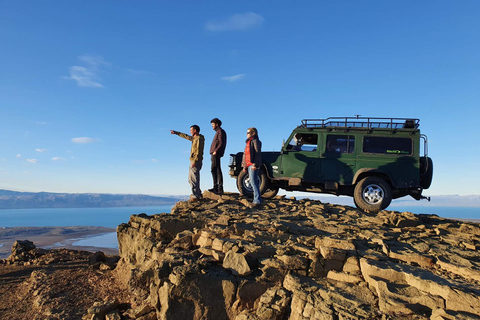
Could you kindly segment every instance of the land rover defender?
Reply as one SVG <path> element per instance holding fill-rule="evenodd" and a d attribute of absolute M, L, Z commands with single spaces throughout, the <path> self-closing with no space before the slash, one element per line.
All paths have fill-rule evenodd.
<path fill-rule="evenodd" d="M 324 119 L 304 119 L 283 144 L 280 152 L 262 152 L 262 168 L 259 175 L 262 197 L 267 198 L 275 197 L 279 189 L 349 196 L 353 197 L 355 205 L 362 211 L 376 213 L 390 206 L 391 200 L 409 195 L 417 200 L 430 199 L 422 195 L 422 191 L 430 187 L 433 176 L 433 161 L 428 156 L 427 137 L 419 131 L 419 119 L 358 117 L 332 117 Z M 237 188 L 242 195 L 249 197 L 254 196 L 250 183 L 248 173 L 243 171 L 241 165 L 243 153 L 231 154 L 229 175 L 237 179 Z"/>

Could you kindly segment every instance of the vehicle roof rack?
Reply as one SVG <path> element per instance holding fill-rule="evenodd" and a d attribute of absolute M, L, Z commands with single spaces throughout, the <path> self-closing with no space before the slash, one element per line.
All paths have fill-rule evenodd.
<path fill-rule="evenodd" d="M 405 118 L 389 118 L 367 117 L 361 117 L 357 116 L 355 117 L 331 117 L 324 119 L 303 119 L 299 127 L 308 128 L 331 128 L 336 127 L 336 128 L 359 129 L 389 129 L 393 130 L 398 129 L 410 129 L 414 130 L 419 128 L 419 119 Z"/>

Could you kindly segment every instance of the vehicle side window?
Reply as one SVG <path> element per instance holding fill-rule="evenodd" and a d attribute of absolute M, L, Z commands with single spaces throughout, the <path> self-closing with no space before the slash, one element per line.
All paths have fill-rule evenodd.
<path fill-rule="evenodd" d="M 287 150 L 300 151 L 316 151 L 317 149 L 318 138 L 318 134 L 297 133 L 291 140 L 287 146 Z"/>
<path fill-rule="evenodd" d="M 363 144 L 363 153 L 393 154 L 411 155 L 413 147 L 412 139 L 408 138 L 377 137 L 364 137 Z"/>
<path fill-rule="evenodd" d="M 327 135 L 326 146 L 326 152 L 329 153 L 352 153 L 354 152 L 355 142 L 355 137 L 351 135 Z"/>

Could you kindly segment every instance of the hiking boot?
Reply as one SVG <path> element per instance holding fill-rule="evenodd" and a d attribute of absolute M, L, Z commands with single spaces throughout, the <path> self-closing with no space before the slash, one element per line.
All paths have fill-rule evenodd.
<path fill-rule="evenodd" d="M 210 192 L 216 194 L 218 193 L 216 188 L 212 188 L 207 190 Z"/>

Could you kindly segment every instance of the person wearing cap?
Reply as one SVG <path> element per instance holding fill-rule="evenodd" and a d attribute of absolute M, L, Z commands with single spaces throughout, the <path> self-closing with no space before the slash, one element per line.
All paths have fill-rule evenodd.
<path fill-rule="evenodd" d="M 260 184 L 259 177 L 259 172 L 262 166 L 261 151 L 262 144 L 258 137 L 258 132 L 256 128 L 252 127 L 247 130 L 247 137 L 245 150 L 243 154 L 242 162 L 242 166 L 244 171 L 248 171 L 250 184 L 252 185 L 253 190 L 254 194 L 253 198 L 252 207 L 254 207 L 261 204 Z"/>
<path fill-rule="evenodd" d="M 221 168 L 221 159 L 223 156 L 225 151 L 227 140 L 226 132 L 221 128 L 222 122 L 219 118 L 215 118 L 211 120 L 212 129 L 216 131 L 211 146 L 210 150 L 211 160 L 211 170 L 213 181 L 213 188 L 208 190 L 209 191 L 218 194 L 223 194 L 224 191 L 223 186 L 223 176 Z"/>
<path fill-rule="evenodd" d="M 188 179 L 190 185 L 192 190 L 192 194 L 190 200 L 192 202 L 197 201 L 202 198 L 202 193 L 200 187 L 200 171 L 202 167 L 203 156 L 204 148 L 204 144 L 205 140 L 203 135 L 200 134 L 200 127 L 197 125 L 192 125 L 190 128 L 190 135 L 176 131 L 170 130 L 171 134 L 175 134 L 182 138 L 192 141 L 192 144 L 190 154 L 190 163 Z"/>

